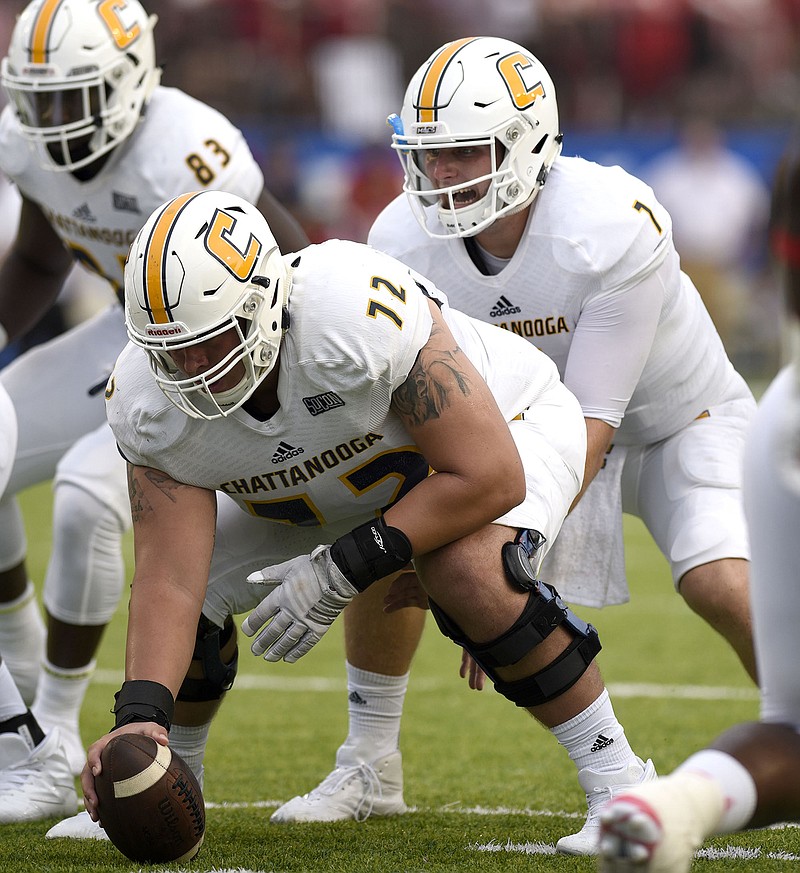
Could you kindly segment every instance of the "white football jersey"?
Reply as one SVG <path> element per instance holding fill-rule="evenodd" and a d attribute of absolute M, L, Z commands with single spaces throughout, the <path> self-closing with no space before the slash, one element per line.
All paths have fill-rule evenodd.
<path fill-rule="evenodd" d="M 435 282 L 455 308 L 525 338 L 554 360 L 565 384 L 576 395 L 586 416 L 598 418 L 619 429 L 614 441 L 621 444 L 644 444 L 660 440 L 678 431 L 711 406 L 728 399 L 749 396 L 749 389 L 730 363 L 715 328 L 695 287 L 681 269 L 673 243 L 671 220 L 647 185 L 618 167 L 604 167 L 579 158 L 559 156 L 532 209 L 526 232 L 511 260 L 498 275 L 484 275 L 473 262 L 463 239 L 430 239 L 419 226 L 404 194 L 392 201 L 376 219 L 368 239 L 372 245 L 395 256 Z M 435 206 L 428 209 L 431 226 L 438 222 Z"/>
<path fill-rule="evenodd" d="M 435 288 L 395 259 L 355 242 L 332 240 L 290 256 L 294 264 L 289 302 L 290 325 L 281 343 L 278 386 L 280 410 L 267 421 L 258 421 L 241 408 L 225 418 L 208 421 L 189 418 L 170 403 L 155 383 L 145 352 L 129 344 L 119 359 L 107 391 L 107 416 L 124 456 L 134 464 L 158 468 L 178 481 L 227 493 L 249 514 L 273 521 L 305 525 L 324 525 L 349 519 L 363 520 L 394 502 L 428 473 L 427 464 L 390 407 L 393 392 L 404 382 L 430 334 L 432 319 L 426 294 L 440 298 Z M 453 311 L 443 303 L 445 317 L 461 347 L 490 386 L 502 412 L 509 421 L 536 401 L 562 403 L 563 389 L 554 364 L 525 341 Z"/>
<path fill-rule="evenodd" d="M 217 111 L 174 88 L 158 87 L 154 92 L 142 120 L 128 139 L 115 149 L 105 166 L 92 180 L 81 182 L 68 172 L 52 172 L 42 169 L 39 148 L 22 137 L 15 114 L 8 105 L 0 116 L 0 167 L 24 195 L 38 205 L 75 259 L 91 271 L 105 278 L 119 294 L 122 290 L 124 261 L 134 237 L 154 208 L 183 192 L 213 188 L 237 194 L 255 203 L 263 188 L 263 175 L 240 131 Z"/>

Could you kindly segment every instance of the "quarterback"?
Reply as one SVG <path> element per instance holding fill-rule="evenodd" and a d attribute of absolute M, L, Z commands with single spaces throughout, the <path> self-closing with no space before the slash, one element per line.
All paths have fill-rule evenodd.
<path fill-rule="evenodd" d="M 574 718 L 606 695 L 594 658 L 600 647 L 596 631 L 564 605 L 555 589 L 537 582 L 537 568 L 580 487 L 585 460 L 585 429 L 578 402 L 560 381 L 554 363 L 523 340 L 450 309 L 433 284 L 393 258 L 362 244 L 334 240 L 282 257 L 265 219 L 246 200 L 220 192 L 181 195 L 156 210 L 136 237 L 125 270 L 126 323 L 131 343 L 120 356 L 106 391 L 108 420 L 127 463 L 135 548 L 125 681 L 115 700 L 116 730 L 143 732 L 166 744 L 174 712 L 202 686 L 210 718 L 235 674 L 236 653 L 223 650 L 230 615 L 251 610 L 242 626 L 256 655 L 294 663 L 312 648 L 347 604 L 380 579 L 417 573 L 443 632 L 472 653 L 503 695 L 547 726 Z M 108 735 L 91 745 L 82 778 L 88 813 L 98 817 L 94 781 Z M 196 622 L 219 630 L 220 651 L 195 651 Z"/>
<path fill-rule="evenodd" d="M 107 280 L 111 291 L 121 294 L 124 259 L 138 230 L 155 206 L 182 191 L 224 188 L 261 205 L 287 252 L 306 244 L 304 235 L 263 188 L 263 176 L 239 130 L 219 113 L 178 90 L 160 86 L 153 39 L 154 20 L 136 0 L 111 3 L 100 0 L 33 0 L 18 18 L 0 75 L 10 101 L 0 117 L 0 166 L 23 195 L 19 232 L 0 270 L 0 344 L 22 335 L 54 301 L 69 270 L 76 261 Z M 130 522 L 124 466 L 105 420 L 103 388 L 126 339 L 122 306 L 113 292 L 105 310 L 58 338 L 18 358 L 2 372 L 2 381 L 16 409 L 19 426 L 18 449 L 5 496 L 0 504 L 0 650 L 21 692 L 44 728 L 58 724 L 74 772 L 80 772 L 86 757 L 78 729 L 78 714 L 94 665 L 94 654 L 104 628 L 116 609 L 125 576 L 119 541 Z M 32 484 L 54 478 L 54 544 L 44 586 L 48 642 L 26 569 L 24 531 L 15 495 Z"/>
<path fill-rule="evenodd" d="M 597 607 L 628 600 L 622 544 L 622 511 L 639 515 L 670 564 L 674 585 L 687 604 L 728 640 L 750 675 L 755 678 L 747 579 L 748 541 L 741 501 L 740 468 L 744 434 L 755 407 L 750 390 L 732 366 L 696 289 L 680 268 L 669 217 L 646 185 L 622 170 L 563 155 L 554 85 L 543 65 L 522 46 L 499 38 L 464 38 L 441 47 L 420 67 L 408 86 L 400 117 L 392 116 L 393 144 L 405 171 L 404 191 L 375 220 L 368 241 L 432 279 L 458 310 L 501 327 L 547 353 L 582 406 L 587 430 L 588 448 L 582 495 L 543 565 L 542 575 L 570 602 Z M 307 795 L 291 799 L 272 816 L 278 822 L 351 818 L 368 787 L 358 768 L 395 750 L 408 671 L 424 617 L 420 610 L 402 610 L 402 621 L 381 614 L 383 593 L 376 587 L 373 600 L 356 602 L 346 615 L 348 691 L 361 701 L 349 707 L 351 729 L 337 756 L 337 770 Z M 593 753 L 578 764 L 590 811 L 581 832 L 561 839 L 557 850 L 571 855 L 595 852 L 599 810 L 612 792 L 639 780 L 642 771 L 602 760 L 604 741 L 595 735 Z M 478 688 L 483 679 L 467 657 L 461 671 Z M 394 660 L 387 658 L 386 639 L 393 639 Z M 392 717 L 374 718 L 385 710 L 390 699 Z M 380 637 L 374 629 L 379 620 L 387 625 Z M 559 740 L 570 732 L 554 729 Z"/>

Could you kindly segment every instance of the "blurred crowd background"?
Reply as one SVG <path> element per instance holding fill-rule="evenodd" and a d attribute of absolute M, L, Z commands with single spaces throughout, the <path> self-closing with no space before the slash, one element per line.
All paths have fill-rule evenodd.
<path fill-rule="evenodd" d="M 673 216 L 675 236 L 682 263 L 702 292 L 735 363 L 749 379 L 771 377 L 778 365 L 781 307 L 779 285 L 769 263 L 766 240 L 770 187 L 778 159 L 793 132 L 800 104 L 800 0 L 141 0 L 159 19 L 155 35 L 164 84 L 178 87 L 224 112 L 244 130 L 272 191 L 297 215 L 314 242 L 333 236 L 363 241 L 374 216 L 401 189 L 400 165 L 390 148 L 386 115 L 400 110 L 405 84 L 434 49 L 453 38 L 475 35 L 501 35 L 529 47 L 548 68 L 556 87 L 566 153 L 621 166 L 648 181 Z M 64 296 L 63 316 L 67 323 L 81 317 L 108 294 L 81 278 Z M 0 44 L 4 52 L 22 0 L 0 0 Z M 7 216 L 0 243 L 13 233 L 14 191 L 4 190 L 0 205 Z"/>

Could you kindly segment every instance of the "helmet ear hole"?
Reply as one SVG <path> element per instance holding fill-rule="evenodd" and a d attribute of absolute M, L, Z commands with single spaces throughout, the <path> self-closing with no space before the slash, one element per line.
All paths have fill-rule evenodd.
<path fill-rule="evenodd" d="M 545 144 L 549 136 L 550 135 L 546 134 L 537 142 L 532 151 L 532 154 L 541 154 Z"/>

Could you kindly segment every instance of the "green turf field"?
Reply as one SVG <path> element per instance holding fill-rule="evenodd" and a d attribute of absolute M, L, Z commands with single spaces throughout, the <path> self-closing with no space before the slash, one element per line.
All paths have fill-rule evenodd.
<path fill-rule="evenodd" d="M 332 767 L 334 751 L 346 732 L 346 699 L 341 628 L 336 626 L 298 665 L 268 664 L 252 657 L 244 645 L 236 687 L 228 696 L 213 729 L 206 761 L 207 834 L 200 856 L 184 869 L 195 871 L 433 871 L 592 871 L 594 861 L 553 855 L 555 840 L 579 827 L 586 810 L 573 765 L 546 731 L 491 690 L 473 693 L 458 678 L 459 653 L 430 623 L 412 671 L 401 743 L 405 764 L 405 796 L 413 811 L 399 818 L 332 825 L 269 825 L 269 815 L 281 801 L 312 788 Z M 757 695 L 730 650 L 674 595 L 665 562 L 638 521 L 629 521 L 625 532 L 633 603 L 601 611 L 580 609 L 581 615 L 597 624 L 605 647 L 599 658 L 618 714 L 637 753 L 654 759 L 660 772 L 667 772 L 731 723 L 757 717 Z M 109 844 L 44 840 L 50 822 L 0 828 L 0 857 L 13 873 L 137 869 Z M 800 831 L 792 826 L 709 841 L 695 865 L 696 871 L 790 871 L 800 860 Z M 112 697 L 122 678 L 125 620 L 124 602 L 102 644 L 97 677 L 89 691 L 81 720 L 86 743 L 108 730 Z M 22 495 L 30 545 L 30 570 L 38 583 L 44 575 L 50 539 L 50 490 L 42 485 Z"/>

